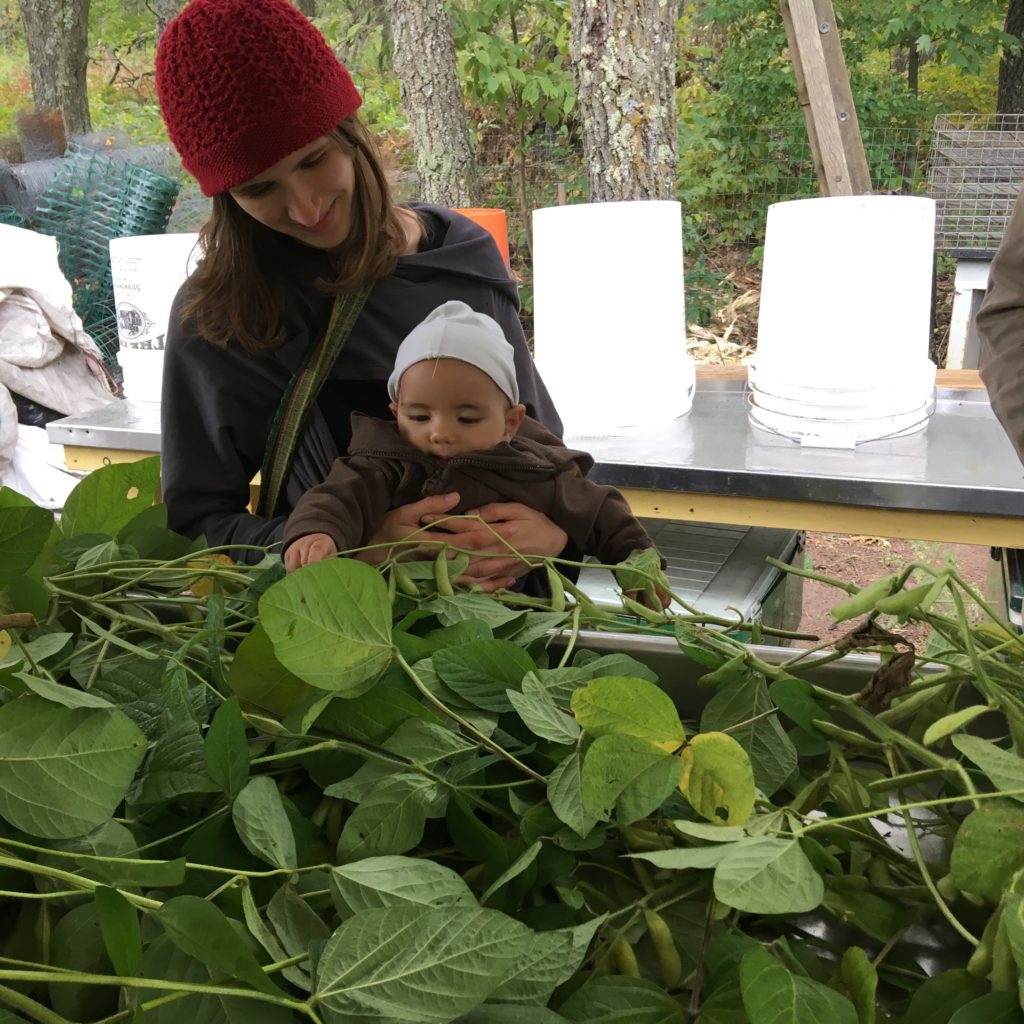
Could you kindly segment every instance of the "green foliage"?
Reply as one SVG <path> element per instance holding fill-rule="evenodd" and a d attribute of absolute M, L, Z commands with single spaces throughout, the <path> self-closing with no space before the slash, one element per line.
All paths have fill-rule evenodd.
<path fill-rule="evenodd" d="M 0 566 L 17 566 L 0 584 L 0 1020 L 22 1011 L 41 1021 L 126 1019 L 136 1008 L 161 1023 L 192 1019 L 263 1024 L 404 1024 L 682 1022 L 693 1000 L 703 1020 L 747 1024 L 1020 1020 L 1012 997 L 1024 969 L 1024 761 L 1004 733 L 1016 731 L 1024 642 L 1007 628 L 935 615 L 923 600 L 903 611 L 943 635 L 942 674 L 913 679 L 909 702 L 925 691 L 946 708 L 968 688 L 985 715 L 948 713 L 922 744 L 902 731 L 900 718 L 867 711 L 853 695 L 823 686 L 806 656 L 772 664 L 728 633 L 737 623 L 691 613 L 672 622 L 681 647 L 669 699 L 651 668 L 623 651 L 600 655 L 581 646 L 576 625 L 606 630 L 623 626 L 563 596 L 559 608 L 516 594 L 439 593 L 433 560 L 405 564 L 406 592 L 387 586 L 394 562 L 379 571 L 354 560 L 330 560 L 284 577 L 277 555 L 247 568 L 193 549 L 135 506 L 153 491 L 153 465 L 107 466 L 79 485 L 58 530 L 49 514 L 9 491 L 0 491 Z M 931 931 L 940 920 L 971 942 L 941 932 L 945 971 L 918 962 L 902 935 L 911 922 Z M 915 841 L 943 844 L 933 855 L 879 838 L 905 808 Z M 841 958 L 819 938 L 839 918 L 851 937 Z M 168 561 L 141 557 L 128 537 L 181 553 Z M 27 594 L 37 621 L 10 617 Z M 934 574 L 943 589 L 962 587 L 949 569 Z M 666 637 L 640 618 L 630 629 Z M 931 883 L 948 855 L 950 877 Z M 982 722 L 996 741 L 969 733 Z M 828 744 L 808 743 L 827 727 Z"/>
<path fill-rule="evenodd" d="M 453 39 L 460 54 L 460 70 L 469 100 L 473 105 L 511 113 L 518 128 L 542 124 L 555 128 L 565 123 L 576 102 L 571 68 L 567 65 L 570 5 L 559 0 L 551 0 L 526 7 L 513 0 L 478 0 L 474 4 L 452 8 Z"/>

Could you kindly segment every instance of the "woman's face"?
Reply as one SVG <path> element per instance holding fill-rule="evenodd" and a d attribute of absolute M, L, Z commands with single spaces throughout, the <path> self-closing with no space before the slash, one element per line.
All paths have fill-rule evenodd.
<path fill-rule="evenodd" d="M 314 248 L 329 249 L 341 244 L 347 237 L 351 228 L 355 179 L 353 159 L 326 135 L 288 155 L 257 176 L 229 190 L 237 205 L 258 222 Z"/>

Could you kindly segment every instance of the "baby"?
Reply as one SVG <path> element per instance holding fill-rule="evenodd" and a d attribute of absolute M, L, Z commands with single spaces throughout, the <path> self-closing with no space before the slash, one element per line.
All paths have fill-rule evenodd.
<path fill-rule="evenodd" d="M 494 501 L 518 502 L 545 513 L 583 551 L 606 563 L 618 563 L 634 552 L 654 545 L 618 490 L 585 479 L 593 461 L 588 454 L 566 448 L 559 439 L 527 414 L 519 399 L 512 348 L 496 321 L 458 301 L 450 301 L 437 308 L 402 341 L 388 385 L 394 422 L 354 413 L 348 456 L 337 459 L 324 483 L 306 492 L 287 521 L 283 539 L 285 566 L 289 571 L 367 543 L 389 510 L 429 495 L 459 492 L 461 509 L 472 509 Z"/>

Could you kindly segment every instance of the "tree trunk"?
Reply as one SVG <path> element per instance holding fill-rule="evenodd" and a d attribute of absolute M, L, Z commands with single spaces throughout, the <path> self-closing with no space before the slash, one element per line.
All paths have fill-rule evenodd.
<path fill-rule="evenodd" d="M 1004 29 L 1006 33 L 1015 37 L 1021 43 L 1021 49 L 1015 55 L 1004 49 L 1000 62 L 998 80 L 997 113 L 1024 114 L 1024 0 L 1009 0 L 1008 9 Z"/>
<path fill-rule="evenodd" d="M 155 0 L 153 7 L 155 16 L 155 35 L 158 43 L 167 25 L 181 10 L 184 4 L 184 0 Z"/>
<path fill-rule="evenodd" d="M 294 0 L 295 6 L 308 18 L 312 19 L 317 16 L 316 4 L 316 0 Z"/>
<path fill-rule="evenodd" d="M 675 95 L 676 55 L 676 26 L 679 16 L 679 0 L 574 0 L 570 49 L 592 201 L 667 199 L 675 195 L 678 149 Z"/>
<path fill-rule="evenodd" d="M 478 204 L 477 178 L 449 21 L 443 0 L 387 0 L 394 43 L 394 65 L 416 155 L 420 197 L 425 201 L 450 206 L 474 206 Z"/>
<path fill-rule="evenodd" d="M 88 58 L 88 22 L 89 0 L 21 0 L 20 6 L 30 64 L 30 74 L 34 104 L 39 111 L 54 110 L 61 114 L 68 136 L 88 133 L 91 128 L 87 94 L 86 73 Z"/>

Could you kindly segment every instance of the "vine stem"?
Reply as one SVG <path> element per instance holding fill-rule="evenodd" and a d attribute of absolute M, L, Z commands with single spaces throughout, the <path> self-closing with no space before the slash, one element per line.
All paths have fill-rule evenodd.
<path fill-rule="evenodd" d="M 914 857 L 923 880 L 940 912 L 959 935 L 976 948 L 980 942 L 956 917 L 937 888 L 925 861 L 917 836 L 913 820 L 909 811 L 905 809 L 901 814 Z M 898 774 L 892 750 L 887 746 L 885 750 L 886 759 L 892 774 Z M 901 800 L 905 799 L 903 789 L 899 788 L 897 792 Z"/>
<path fill-rule="evenodd" d="M 797 838 L 822 828 L 839 825 L 849 822 L 885 816 L 901 811 L 955 804 L 965 802 L 968 798 L 962 795 L 953 797 L 939 798 L 905 804 L 897 804 L 836 818 L 813 820 L 791 833 Z M 976 801 L 998 798 L 1024 796 L 1024 788 L 1013 789 L 973 794 L 972 799 Z"/>
<path fill-rule="evenodd" d="M 100 887 L 103 883 L 56 868 L 16 858 L 0 855 L 0 864 L 30 874 L 53 878 L 73 885 L 83 892 L 91 892 Z M 124 898 L 141 909 L 158 909 L 163 905 L 159 902 L 120 889 L 116 889 Z"/>
<path fill-rule="evenodd" d="M 395 657 L 412 682 L 430 705 L 456 723 L 479 743 L 500 756 L 535 781 L 546 786 L 547 780 L 498 744 L 478 730 L 470 723 L 450 709 L 429 690 L 401 654 L 395 649 Z"/>
<path fill-rule="evenodd" d="M 279 996 L 253 989 L 234 988 L 222 985 L 145 978 L 101 975 L 84 972 L 57 972 L 41 970 L 26 970 L 20 971 L 0 969 L 0 981 L 14 981 L 37 982 L 47 984 L 81 984 L 130 988 L 166 990 L 170 989 L 187 994 L 203 994 L 251 999 L 270 1003 L 308 1014 L 310 1008 L 306 1002 L 291 999 L 283 995 Z M 51 1024 L 69 1024 L 64 1018 L 50 1018 Z"/>
<path fill-rule="evenodd" d="M 29 997 L 5 985 L 0 985 L 0 1001 L 26 1015 L 40 1024 L 69 1024 L 66 1018 L 43 1006 Z"/>

